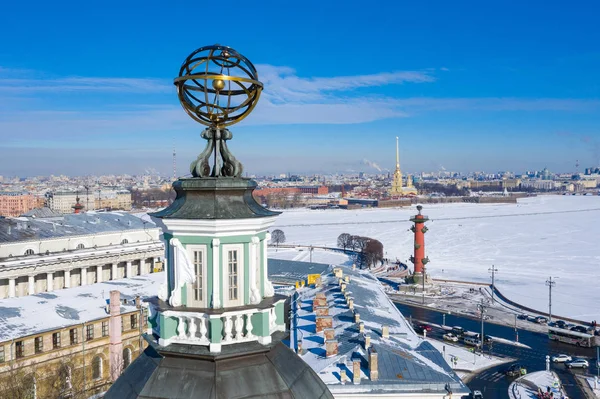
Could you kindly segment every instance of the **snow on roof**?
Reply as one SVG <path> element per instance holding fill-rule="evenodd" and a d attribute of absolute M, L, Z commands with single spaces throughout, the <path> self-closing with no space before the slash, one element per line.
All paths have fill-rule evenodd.
<path fill-rule="evenodd" d="M 364 323 L 364 334 L 359 332 L 359 326 L 354 321 L 354 314 L 348 307 L 338 284 L 338 278 L 331 272 L 322 277 L 322 286 L 313 288 L 305 288 L 299 291 L 298 306 L 296 316 L 297 329 L 291 333 L 292 344 L 296 338 L 301 341 L 304 352 L 301 356 L 319 375 L 334 394 L 338 392 L 421 392 L 425 391 L 445 393 L 449 390 L 456 393 L 469 391 L 443 358 L 440 352 L 429 343 L 418 336 L 383 290 L 382 284 L 367 271 L 356 270 L 346 267 L 341 267 L 345 276 L 351 277 L 346 289 L 354 300 L 354 309 L 360 316 L 360 321 Z M 316 333 L 316 322 L 312 307 L 313 300 L 320 291 L 326 295 L 329 310 L 338 343 L 338 355 L 326 358 L 323 333 Z M 368 351 L 364 349 L 365 334 L 370 335 L 371 343 L 378 353 L 379 377 L 377 381 L 370 381 L 368 367 Z M 359 386 L 350 383 L 342 384 L 340 380 L 340 371 L 344 369 L 351 381 L 353 357 L 361 359 L 361 381 Z M 385 324 L 389 329 L 389 339 L 382 338 L 382 328 Z"/>
<path fill-rule="evenodd" d="M 111 290 L 117 290 L 121 292 L 121 300 L 127 299 L 127 303 L 121 305 L 121 313 L 135 311 L 135 296 L 143 298 L 156 295 L 160 284 L 164 282 L 164 272 L 160 272 L 131 278 L 105 282 L 25 296 L 5 299 L 0 300 L 0 342 L 76 325 L 95 320 L 110 317 L 106 311 L 107 300 Z"/>
<path fill-rule="evenodd" d="M 132 215 L 118 212 L 89 212 L 80 214 L 69 214 L 51 218 L 22 217 L 11 219 L 0 219 L 0 243 L 6 243 L 48 239 L 69 236 L 76 236 L 118 231 L 156 228 L 155 224 Z"/>

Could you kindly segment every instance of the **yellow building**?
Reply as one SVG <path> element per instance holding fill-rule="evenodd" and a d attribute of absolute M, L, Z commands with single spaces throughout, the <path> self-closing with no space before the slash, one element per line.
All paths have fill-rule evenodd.
<path fill-rule="evenodd" d="M 396 137 L 396 168 L 393 175 L 392 186 L 389 192 L 391 196 L 398 196 L 417 195 L 417 190 L 413 186 L 411 176 L 407 176 L 407 185 L 405 186 L 403 185 L 402 174 L 400 167 L 399 156 L 399 152 L 398 137 Z"/>

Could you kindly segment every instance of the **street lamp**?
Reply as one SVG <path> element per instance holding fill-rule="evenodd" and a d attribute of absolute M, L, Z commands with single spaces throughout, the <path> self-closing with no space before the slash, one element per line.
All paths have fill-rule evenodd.
<path fill-rule="evenodd" d="M 487 270 L 490 272 L 491 272 L 492 282 L 492 304 L 494 303 L 494 299 L 495 283 L 495 272 L 497 272 L 499 270 L 492 265 L 492 267 Z"/>
<path fill-rule="evenodd" d="M 556 281 L 552 280 L 553 278 L 556 279 L 559 277 L 553 277 L 551 276 L 545 283 L 549 288 L 549 322 L 553 321 L 552 320 L 552 314 L 551 305 L 552 307 L 551 296 L 552 288 L 556 283 Z"/>

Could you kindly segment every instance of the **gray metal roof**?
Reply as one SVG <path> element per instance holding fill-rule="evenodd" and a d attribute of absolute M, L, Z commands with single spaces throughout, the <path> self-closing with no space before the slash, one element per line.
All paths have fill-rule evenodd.
<path fill-rule="evenodd" d="M 173 344 L 165 348 L 149 341 L 150 345 L 125 371 L 105 394 L 104 399 L 178 399 L 195 398 L 218 399 L 255 398 L 324 399 L 333 397 L 325 385 L 310 367 L 280 341 L 282 333 L 277 337 L 273 336 L 275 343 L 268 346 L 240 344 L 235 354 L 198 357 L 186 352 L 187 345 Z M 182 347 L 176 351 L 168 351 L 173 346 Z"/>
<path fill-rule="evenodd" d="M 80 214 L 69 214 L 56 217 L 39 219 L 31 217 L 23 217 L 10 219 L 0 219 L 0 243 L 7 243 L 23 241 L 35 241 L 54 238 L 73 236 L 89 235 L 99 233 L 150 228 L 157 228 L 152 222 L 144 221 L 137 217 L 126 213 L 114 212 L 89 212 Z"/>

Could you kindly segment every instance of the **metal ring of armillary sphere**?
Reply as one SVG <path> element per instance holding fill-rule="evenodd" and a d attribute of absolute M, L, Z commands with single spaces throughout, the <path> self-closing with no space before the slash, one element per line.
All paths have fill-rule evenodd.
<path fill-rule="evenodd" d="M 207 126 L 222 127 L 230 126 L 244 119 L 256 107 L 263 85 L 258 79 L 258 75 L 255 67 L 248 59 L 230 47 L 218 45 L 212 45 L 199 48 L 188 56 L 180 69 L 179 76 L 174 82 L 177 87 L 179 99 L 185 111 L 195 120 Z"/>

